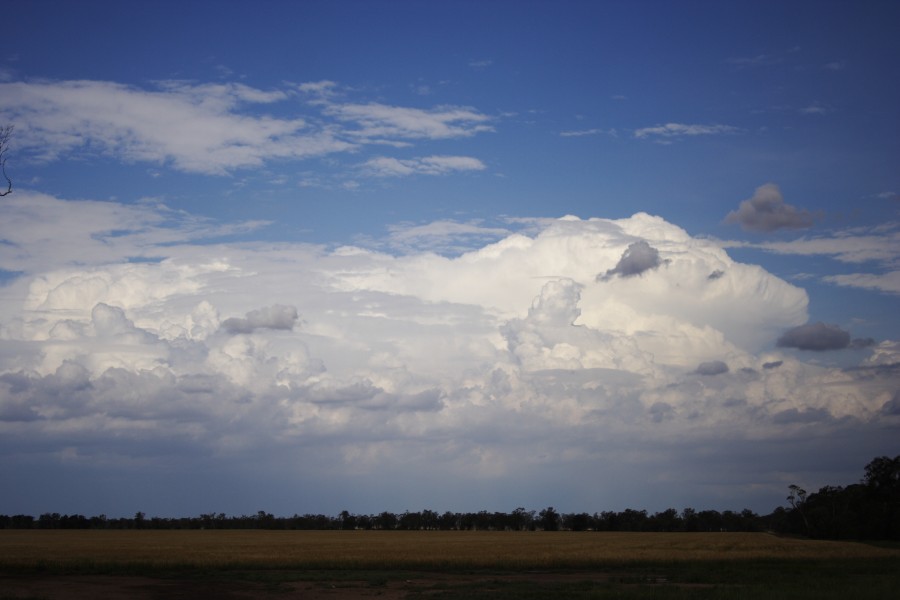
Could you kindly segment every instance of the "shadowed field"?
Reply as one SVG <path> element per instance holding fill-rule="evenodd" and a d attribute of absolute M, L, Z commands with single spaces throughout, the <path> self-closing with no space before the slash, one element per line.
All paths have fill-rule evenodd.
<path fill-rule="evenodd" d="M 227 597 L 241 589 L 239 597 L 320 598 L 344 599 L 377 596 L 384 598 L 535 598 L 672 597 L 746 598 L 759 597 L 892 597 L 900 584 L 900 549 L 845 542 L 799 540 L 757 533 L 676 533 L 365 531 L 121 531 L 0 530 L 0 598 L 72 598 L 78 588 L 83 597 L 175 597 L 177 592 L 196 597 Z"/>

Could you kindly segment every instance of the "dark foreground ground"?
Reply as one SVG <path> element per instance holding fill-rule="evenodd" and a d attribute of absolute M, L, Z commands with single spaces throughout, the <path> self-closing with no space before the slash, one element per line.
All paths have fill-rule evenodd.
<path fill-rule="evenodd" d="M 753 598 L 802 600 L 808 598 L 900 599 L 900 559 L 867 561 L 778 561 L 662 563 L 588 570 L 504 571 L 455 571 L 349 570 L 299 571 L 267 570 L 158 573 L 150 575 L 126 574 L 0 573 L 0 600 L 154 600 L 158 599 L 289 600 L 341 600 L 362 599 L 403 600 L 514 599 L 518 600 L 622 598 L 626 599 L 663 598 Z"/>

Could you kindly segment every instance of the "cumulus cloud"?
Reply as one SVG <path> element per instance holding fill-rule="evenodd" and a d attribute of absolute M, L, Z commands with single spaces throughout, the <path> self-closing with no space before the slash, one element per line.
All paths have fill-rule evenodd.
<path fill-rule="evenodd" d="M 221 323 L 222 329 L 233 334 L 242 334 L 251 333 L 259 329 L 292 330 L 298 318 L 298 313 L 296 307 L 280 305 L 275 305 L 248 312 L 244 318 L 228 318 Z"/>
<path fill-rule="evenodd" d="M 807 321 L 807 293 L 758 267 L 735 262 L 715 241 L 697 238 L 661 218 L 639 213 L 627 219 L 511 219 L 502 227 L 446 222 L 400 227 L 391 233 L 406 244 L 404 252 L 390 254 L 371 247 L 330 248 L 305 244 L 195 243 L 152 204 L 132 213 L 119 204 L 71 201 L 73 213 L 95 211 L 96 232 L 87 218 L 77 226 L 86 240 L 126 217 L 137 236 L 108 254 L 67 252 L 66 224 L 49 218 L 56 205 L 45 198 L 17 216 L 18 228 L 43 233 L 18 241 L 23 251 L 54 253 L 57 261 L 23 261 L 24 274 L 3 288 L 0 305 L 0 456 L 83 475 L 101 464 L 126 474 L 139 467 L 143 480 L 203 486 L 198 492 L 206 503 L 224 491 L 211 472 L 235 486 L 264 481 L 293 499 L 312 482 L 331 497 L 341 497 L 340 481 L 421 493 L 423 480 L 434 494 L 420 497 L 427 507 L 439 496 L 453 502 L 482 504 L 491 495 L 513 504 L 509 484 L 563 474 L 566 480 L 613 453 L 620 458 L 605 476 L 623 476 L 626 487 L 646 485 L 626 478 L 633 469 L 685 469 L 677 464 L 692 464 L 697 444 L 748 465 L 796 440 L 797 427 L 845 427 L 847 436 L 881 435 L 897 387 L 896 348 L 882 343 L 871 348 L 873 363 L 860 371 L 832 369 L 766 350 L 778 333 Z M 706 481 L 711 468 L 725 476 L 732 467 L 705 467 L 678 471 L 685 481 Z M 457 251 L 446 256 L 431 251 L 429 239 L 454 239 Z M 577 498 L 598 498 L 599 486 L 579 491 L 563 487 Z M 783 483 L 777 475 L 765 480 L 781 498 Z M 154 262 L 129 262 L 137 246 Z M 468 491 L 490 489 L 485 496 L 463 497 L 459 485 Z M 744 499 L 746 490 L 736 484 L 727 498 Z M 14 483 L 27 476 L 24 469 L 8 475 Z M 621 275 L 597 282 L 597 272 Z M 253 510 L 240 504 L 222 510 Z M 267 510 L 296 510 L 285 504 Z"/>
<path fill-rule="evenodd" d="M 850 346 L 851 338 L 850 333 L 835 325 L 819 322 L 798 326 L 788 331 L 778 338 L 777 345 L 781 347 L 794 348 L 802 350 L 823 351 L 844 349 Z"/>
<path fill-rule="evenodd" d="M 813 223 L 813 215 L 807 211 L 802 210 L 785 203 L 779 187 L 775 184 L 769 183 L 757 188 L 753 196 L 741 202 L 737 211 L 730 212 L 725 219 L 726 223 L 737 223 L 745 230 L 760 232 L 770 232 L 785 228 L 792 229 L 809 228 Z"/>

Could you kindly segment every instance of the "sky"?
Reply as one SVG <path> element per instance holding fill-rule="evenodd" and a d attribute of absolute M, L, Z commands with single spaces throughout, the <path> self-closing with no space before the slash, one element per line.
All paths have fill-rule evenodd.
<path fill-rule="evenodd" d="M 11 0 L 3 4 L 4 35 L 0 37 L 0 123 L 14 126 L 4 165 L 14 191 L 0 199 L 0 514 L 64 513 L 166 516 L 311 513 L 555 509 L 564 512 L 682 508 L 768 512 L 786 504 L 787 488 L 855 484 L 872 457 L 900 454 L 900 26 L 900 4 L 893 2 L 454 1 L 154 2 Z"/>

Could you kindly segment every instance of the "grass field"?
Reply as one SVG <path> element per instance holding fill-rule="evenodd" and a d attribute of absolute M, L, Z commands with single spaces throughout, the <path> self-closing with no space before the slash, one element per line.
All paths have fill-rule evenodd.
<path fill-rule="evenodd" d="M 900 549 L 856 543 L 802 540 L 750 533 L 453 532 L 361 531 L 148 531 L 0 530 L 0 598 L 62 598 L 66 595 L 34 593 L 33 587 L 3 587 L 11 581 L 41 584 L 58 577 L 85 583 L 88 577 L 153 577 L 160 580 L 207 585 L 245 585 L 269 597 L 348 598 L 379 596 L 386 598 L 624 598 L 900 598 Z M 292 596 L 301 584 L 307 593 Z"/>

